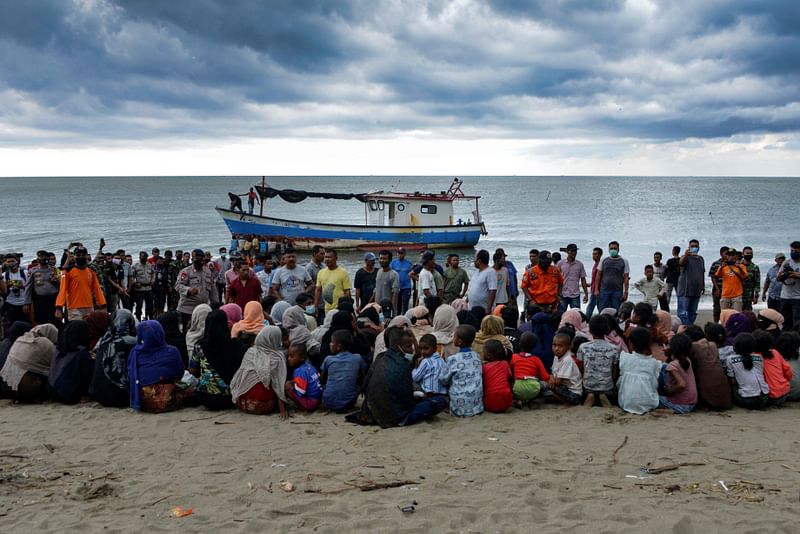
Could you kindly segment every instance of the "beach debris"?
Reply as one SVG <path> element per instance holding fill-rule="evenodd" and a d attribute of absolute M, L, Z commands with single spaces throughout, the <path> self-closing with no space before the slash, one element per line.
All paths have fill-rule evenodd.
<path fill-rule="evenodd" d="M 719 485 L 727 492 L 729 492 L 730 491 L 723 480 L 719 480 Z"/>
<path fill-rule="evenodd" d="M 418 505 L 418 501 L 414 500 L 410 505 L 402 506 L 398 505 L 398 510 L 399 508 L 401 512 L 406 513 L 414 513 L 416 510 L 416 506 Z"/>
<path fill-rule="evenodd" d="M 624 488 L 607 484 L 603 484 L 602 486 L 606 488 L 617 490 L 621 490 Z"/>
<path fill-rule="evenodd" d="M 643 473 L 650 474 L 659 474 L 665 472 L 676 470 L 682 467 L 695 466 L 703 466 L 708 464 L 702 462 L 679 462 L 681 463 L 671 464 L 667 465 L 658 467 L 643 467 L 639 470 Z"/>
<path fill-rule="evenodd" d="M 281 480 L 279 483 L 280 488 L 284 491 L 288 493 L 294 491 L 294 485 L 292 482 L 285 480 Z"/>
<path fill-rule="evenodd" d="M 487 439 L 491 441 L 499 441 L 499 438 L 493 437 L 488 437 Z"/>
<path fill-rule="evenodd" d="M 113 495 L 115 491 L 113 486 L 107 483 L 105 483 L 98 485 L 93 485 L 89 482 L 84 482 L 79 486 L 75 492 L 73 499 L 92 500 Z"/>
<path fill-rule="evenodd" d="M 53 445 L 46 443 L 42 443 L 43 447 L 48 450 L 49 453 L 53 454 L 55 450 L 56 446 L 55 448 Z"/>
<path fill-rule="evenodd" d="M 626 478 L 629 478 L 639 480 L 645 480 L 650 479 L 653 477 L 647 476 L 627 475 L 626 474 Z"/>
<path fill-rule="evenodd" d="M 616 457 L 620 450 L 628 443 L 629 437 L 628 435 L 625 435 L 623 440 L 621 444 L 613 451 L 611 458 L 612 463 L 616 463 L 617 461 Z"/>
<path fill-rule="evenodd" d="M 283 468 L 287 467 L 287 464 L 278 463 L 274 463 L 274 461 L 271 465 L 272 468 Z"/>
<path fill-rule="evenodd" d="M 289 424 L 302 425 L 318 425 L 322 423 L 319 421 L 290 421 Z"/>
<path fill-rule="evenodd" d="M 174 517 L 179 518 L 185 517 L 193 514 L 193 508 L 185 508 L 180 506 L 176 506 L 170 510 L 170 514 Z"/>
<path fill-rule="evenodd" d="M 168 495 L 150 503 L 150 506 L 154 506 L 159 503 L 164 501 L 170 497 L 170 495 Z"/>

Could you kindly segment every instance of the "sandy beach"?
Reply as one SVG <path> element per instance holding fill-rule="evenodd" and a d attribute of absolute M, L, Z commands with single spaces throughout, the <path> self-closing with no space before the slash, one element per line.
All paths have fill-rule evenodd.
<path fill-rule="evenodd" d="M 352 531 L 519 532 L 536 528 L 541 531 L 654 532 L 792 532 L 796 527 L 800 462 L 797 435 L 785 428 L 800 415 L 800 405 L 760 412 L 697 413 L 689 416 L 658 417 L 625 415 L 618 409 L 565 409 L 555 406 L 459 420 L 444 413 L 428 424 L 392 430 L 353 426 L 336 414 L 296 415 L 287 421 L 232 412 L 214 413 L 198 408 L 157 415 L 102 408 L 94 403 L 76 405 L 18 405 L 0 402 L 0 520 L 4 532 L 62 531 L 111 532 L 191 530 L 335 532 Z M 170 513 L 175 506 L 193 509 L 193 515 L 179 518 Z M 641 468 L 676 467 L 658 474 L 647 474 Z M 281 481 L 292 482 L 293 492 L 282 490 Z M 401 511 L 417 502 L 412 513 Z"/>

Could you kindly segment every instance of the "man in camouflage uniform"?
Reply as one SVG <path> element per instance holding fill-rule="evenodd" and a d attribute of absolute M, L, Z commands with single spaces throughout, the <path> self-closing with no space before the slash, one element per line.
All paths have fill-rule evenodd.
<path fill-rule="evenodd" d="M 167 300 L 167 309 L 172 311 L 177 309 L 180 296 L 175 288 L 175 287 L 180 271 L 188 266 L 182 261 L 183 255 L 183 251 L 177 249 L 175 258 L 173 261 L 171 249 L 164 252 L 168 267 Z"/>
<path fill-rule="evenodd" d="M 204 252 L 200 249 L 195 249 L 192 253 L 192 264 L 181 270 L 176 283 L 175 288 L 180 297 L 177 309 L 181 314 L 184 331 L 186 331 L 193 311 L 196 306 L 203 303 L 211 305 L 219 302 L 216 287 L 216 279 L 215 274 L 204 262 Z"/>
<path fill-rule="evenodd" d="M 742 311 L 748 310 L 752 311 L 753 305 L 757 303 L 759 295 L 761 291 L 761 280 L 759 267 L 752 261 L 753 257 L 753 251 L 752 247 L 747 246 L 742 248 L 742 265 L 746 267 L 748 275 L 743 282 Z"/>

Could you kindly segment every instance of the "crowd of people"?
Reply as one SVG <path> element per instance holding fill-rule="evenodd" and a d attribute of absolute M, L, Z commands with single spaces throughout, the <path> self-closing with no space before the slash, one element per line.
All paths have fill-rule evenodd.
<path fill-rule="evenodd" d="M 76 403 L 88 397 L 104 405 L 158 413 L 200 404 L 210 410 L 237 409 L 248 413 L 289 415 L 289 410 L 343 412 L 353 424 L 410 425 L 447 410 L 455 417 L 549 404 L 618 406 L 629 413 L 688 413 L 698 407 L 719 410 L 737 406 L 754 409 L 800 399 L 798 352 L 800 344 L 800 242 L 791 242 L 789 258 L 779 252 L 763 284 L 751 247 L 723 248 L 707 270 L 696 239 L 682 252 L 677 245 L 666 263 L 659 251 L 632 287 L 642 295 L 638 303 L 629 301 L 630 269 L 617 241 L 593 250 L 589 277 L 573 243 L 556 252 L 531 249 L 530 262 L 520 273 L 502 250 L 476 252 L 471 277 L 456 254 L 447 255 L 444 268 L 429 249 L 413 264 L 404 248 L 367 253 L 353 279 L 339 264 L 336 250 L 315 247 L 304 265 L 290 247 L 272 256 L 250 247 L 213 256 L 205 250 L 139 252 L 137 262 L 124 249 L 106 253 L 103 240 L 93 258 L 82 243 L 70 243 L 60 256 L 43 250 L 26 266 L 19 254 L 5 255 L 1 280 L 3 325 L 0 353 L 0 396 L 26 402 Z M 708 276 L 714 297 L 714 319 L 703 326 L 696 325 L 698 304 Z M 677 315 L 671 315 L 673 292 L 677 295 Z M 760 298 L 768 305 L 754 313 Z"/>

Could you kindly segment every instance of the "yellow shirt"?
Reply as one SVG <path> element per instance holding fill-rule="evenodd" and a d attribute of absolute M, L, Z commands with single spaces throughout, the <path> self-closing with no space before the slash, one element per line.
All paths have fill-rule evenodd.
<path fill-rule="evenodd" d="M 321 289 L 322 302 L 324 302 L 326 313 L 335 308 L 340 297 L 344 296 L 346 290 L 351 290 L 351 284 L 349 275 L 340 265 L 332 271 L 327 267 L 319 271 L 316 282 L 316 286 Z"/>

